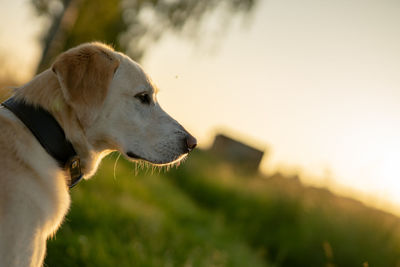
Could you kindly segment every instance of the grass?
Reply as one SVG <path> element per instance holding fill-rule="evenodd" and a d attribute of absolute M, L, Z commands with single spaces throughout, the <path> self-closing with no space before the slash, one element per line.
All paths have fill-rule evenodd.
<path fill-rule="evenodd" d="M 263 177 L 257 174 L 250 175 L 240 171 L 200 150 L 176 170 L 153 175 L 142 171 L 136 175 L 132 164 L 121 159 L 117 166 L 116 180 L 113 173 L 115 155 L 106 159 L 97 175 L 72 190 L 72 206 L 64 224 L 54 239 L 48 242 L 47 266 L 335 266 L 399 266 L 400 252 L 399 218 L 386 213 L 369 208 L 354 200 L 338 197 L 326 190 L 306 187 L 296 180 L 277 175 L 273 177 Z"/>
<path fill-rule="evenodd" d="M 91 180 L 83 183 L 71 191 L 72 195 L 72 206 L 65 223 L 57 234 L 55 239 L 48 242 L 48 254 L 46 260 L 46 266 L 249 266 L 265 266 L 263 259 L 257 255 L 246 242 L 225 227 L 225 223 L 220 216 L 199 206 L 186 194 L 163 175 L 147 175 L 143 172 L 136 176 L 132 164 L 120 160 L 115 180 L 113 176 L 113 168 L 114 160 L 110 158 L 104 161 L 100 172 Z"/>

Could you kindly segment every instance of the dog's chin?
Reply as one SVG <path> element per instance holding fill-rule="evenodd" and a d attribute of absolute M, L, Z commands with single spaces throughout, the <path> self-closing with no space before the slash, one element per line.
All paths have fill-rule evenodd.
<path fill-rule="evenodd" d="M 162 160 L 152 159 L 148 159 L 138 155 L 132 152 L 128 151 L 126 154 L 129 159 L 133 161 L 140 161 L 144 162 L 149 163 L 156 166 L 167 166 L 172 165 L 179 164 L 179 162 L 183 160 L 188 154 L 189 153 L 182 154 L 176 157 L 169 159 Z"/>

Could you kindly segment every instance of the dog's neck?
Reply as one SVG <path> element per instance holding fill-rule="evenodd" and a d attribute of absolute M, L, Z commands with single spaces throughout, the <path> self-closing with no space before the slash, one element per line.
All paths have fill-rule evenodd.
<path fill-rule="evenodd" d="M 53 72 L 49 69 L 34 77 L 35 78 L 15 91 L 15 99 L 24 100 L 26 103 L 39 106 L 50 112 L 64 130 L 66 137 L 72 144 L 74 148 L 81 160 L 81 167 L 84 178 L 88 178 L 96 172 L 98 165 L 103 157 L 108 154 L 112 150 L 106 150 L 106 147 L 93 148 L 88 139 L 84 128 L 79 121 L 71 106 L 67 104 L 61 90 L 61 88 L 57 78 Z"/>

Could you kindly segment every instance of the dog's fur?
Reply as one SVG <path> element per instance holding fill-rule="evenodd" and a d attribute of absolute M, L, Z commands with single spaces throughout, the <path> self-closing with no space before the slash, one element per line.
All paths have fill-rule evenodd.
<path fill-rule="evenodd" d="M 51 68 L 38 75 L 31 81 L 16 90 L 14 97 L 27 103 L 39 106 L 49 111 L 62 127 L 66 135 L 81 158 L 82 170 L 86 179 L 94 174 L 101 159 L 110 151 L 118 151 L 132 160 L 142 160 L 155 164 L 168 164 L 181 160 L 196 144 L 196 140 L 178 123 L 162 110 L 156 99 L 156 89 L 152 82 L 139 65 L 126 56 L 105 45 L 98 43 L 89 43 L 69 50 L 58 57 Z M 0 111 L 0 249 L 0 266 L 42 266 L 45 255 L 47 238 L 56 232 L 69 208 L 70 200 L 68 186 L 68 173 L 60 168 L 55 160 L 48 154 L 22 122 L 13 113 L 2 107 Z"/>

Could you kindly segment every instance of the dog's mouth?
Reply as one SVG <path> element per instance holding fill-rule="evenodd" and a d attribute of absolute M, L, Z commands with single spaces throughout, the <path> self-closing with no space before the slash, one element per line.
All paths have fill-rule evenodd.
<path fill-rule="evenodd" d="M 188 154 L 189 153 L 185 153 L 178 156 L 177 157 L 166 160 L 153 160 L 147 159 L 136 154 L 130 151 L 129 150 L 126 154 L 130 159 L 138 161 L 143 161 L 151 164 L 157 166 L 164 166 L 173 165 L 178 163 L 185 158 Z"/>
<path fill-rule="evenodd" d="M 137 160 L 143 160 L 143 158 L 136 154 L 132 152 L 129 151 L 126 153 L 129 158 Z"/>

